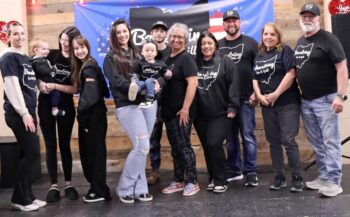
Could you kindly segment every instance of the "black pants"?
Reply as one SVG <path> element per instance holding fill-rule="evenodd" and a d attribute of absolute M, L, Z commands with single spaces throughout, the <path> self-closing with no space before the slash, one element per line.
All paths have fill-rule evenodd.
<path fill-rule="evenodd" d="M 79 148 L 82 167 L 84 175 L 87 180 L 90 184 L 90 188 L 88 193 L 94 193 L 98 195 L 106 198 L 110 198 L 110 193 L 109 188 L 106 183 L 106 157 L 107 159 L 106 141 L 107 125 L 106 108 L 104 104 L 93 107 L 87 121 L 87 126 L 88 132 L 85 132 L 84 129 L 79 126 Z"/>
<path fill-rule="evenodd" d="M 26 130 L 22 118 L 17 114 L 5 114 L 5 120 L 7 125 L 13 132 L 17 140 L 17 142 L 20 148 L 20 160 L 17 166 L 15 178 L 14 189 L 11 200 L 13 204 L 14 203 L 22 205 L 27 205 L 32 204 L 32 201 L 35 200 L 35 196 L 33 194 L 31 186 L 31 172 L 35 162 L 38 160 L 40 151 L 39 141 L 36 134 Z M 35 116 L 32 117 L 36 120 Z M 35 120 L 35 125 L 37 124 Z"/>
<path fill-rule="evenodd" d="M 157 118 L 150 138 L 150 157 L 152 170 L 159 170 L 161 162 L 161 154 L 160 150 L 161 146 L 160 142 L 161 140 L 163 129 L 163 122 L 162 120 Z"/>
<path fill-rule="evenodd" d="M 224 150 L 223 143 L 227 135 L 231 120 L 224 116 L 210 119 L 199 117 L 195 120 L 194 125 L 200 140 L 203 147 L 206 163 L 209 175 L 209 182 L 213 180 L 215 186 L 219 185 L 223 185 L 227 183 L 226 178 L 226 159 Z"/>
<path fill-rule="evenodd" d="M 73 104 L 73 100 L 67 104 L 64 109 L 66 112 L 65 116 L 58 116 L 56 117 L 51 114 L 52 113 L 51 104 L 49 98 L 45 97 L 39 97 L 38 114 L 40 118 L 40 125 L 44 139 L 45 143 L 46 151 L 46 162 L 49 176 L 52 184 L 57 184 L 57 146 L 56 123 L 57 125 L 57 129 L 59 142 L 59 146 L 60 150 L 65 181 L 71 181 L 72 171 L 72 155 L 70 145 L 72 131 L 75 118 L 75 109 Z"/>
<path fill-rule="evenodd" d="M 197 183 L 196 158 L 195 154 L 191 146 L 190 140 L 192 124 L 192 120 L 190 120 L 187 126 L 179 125 L 179 118 L 175 116 L 175 118 L 168 120 L 165 122 L 168 139 L 170 143 L 171 147 L 172 154 L 174 167 L 174 178 L 176 182 L 181 182 L 185 181 L 184 175 L 186 175 L 188 183 Z"/>

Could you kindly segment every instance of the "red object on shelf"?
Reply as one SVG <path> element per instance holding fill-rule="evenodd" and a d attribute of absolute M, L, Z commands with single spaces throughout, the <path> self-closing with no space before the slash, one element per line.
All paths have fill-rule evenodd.
<path fill-rule="evenodd" d="M 331 15 L 344 14 L 350 14 L 350 0 L 331 0 L 328 6 L 329 11 Z"/>

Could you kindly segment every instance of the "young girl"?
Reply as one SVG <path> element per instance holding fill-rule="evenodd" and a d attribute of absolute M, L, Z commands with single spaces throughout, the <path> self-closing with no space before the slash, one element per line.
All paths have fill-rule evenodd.
<path fill-rule="evenodd" d="M 72 44 L 73 53 L 72 58 L 72 70 L 77 77 L 74 78 L 77 82 L 79 89 L 80 96 L 77 110 L 79 115 L 77 115 L 79 126 L 79 147 L 81 160 L 84 176 L 90 184 L 90 188 L 83 200 L 86 202 L 97 202 L 111 199 L 109 188 L 106 184 L 106 140 L 107 126 L 106 107 L 104 103 L 104 97 L 109 97 L 109 91 L 105 79 L 101 70 L 97 63 L 90 55 L 90 47 L 87 39 L 82 36 L 78 36 L 73 39 Z"/>

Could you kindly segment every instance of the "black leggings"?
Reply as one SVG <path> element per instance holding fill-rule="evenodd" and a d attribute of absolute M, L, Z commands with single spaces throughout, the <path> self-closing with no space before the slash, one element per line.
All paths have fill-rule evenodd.
<path fill-rule="evenodd" d="M 44 99 L 39 97 L 38 114 L 40 118 L 40 125 L 44 139 L 45 143 L 46 151 L 46 162 L 50 180 L 52 184 L 57 184 L 57 146 L 56 125 L 57 123 L 57 129 L 59 142 L 59 146 L 61 155 L 62 163 L 65 179 L 65 181 L 71 181 L 72 171 L 72 157 L 70 145 L 72 131 L 76 112 L 73 103 L 73 99 L 64 109 L 66 112 L 65 116 L 59 116 L 55 117 L 52 115 L 51 104 L 47 97 Z"/>
<path fill-rule="evenodd" d="M 36 134 L 26 130 L 22 118 L 17 114 L 6 114 L 5 117 L 6 124 L 10 127 L 14 134 L 17 140 L 17 142 L 20 148 L 20 160 L 17 166 L 14 187 L 11 202 L 22 205 L 27 205 L 32 204 L 32 201 L 35 200 L 35 196 L 33 194 L 31 186 L 31 172 L 35 163 L 39 158 L 40 151 L 39 150 L 40 147 L 38 138 Z M 35 121 L 37 117 L 33 116 Z M 35 125 L 37 125 L 36 120 Z"/>

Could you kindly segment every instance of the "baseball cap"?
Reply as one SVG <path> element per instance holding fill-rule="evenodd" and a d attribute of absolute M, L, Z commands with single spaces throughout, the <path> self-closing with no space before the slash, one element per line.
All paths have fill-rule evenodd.
<path fill-rule="evenodd" d="M 320 16 L 320 10 L 318 6 L 314 3 L 306 3 L 301 9 L 300 13 L 299 13 L 300 15 L 304 13 L 305 12 L 309 12 L 314 14 L 315 15 Z"/>
<path fill-rule="evenodd" d="M 223 18 L 224 21 L 229 18 L 233 18 L 240 19 L 240 17 L 237 11 L 235 10 L 229 10 L 225 12 Z"/>
<path fill-rule="evenodd" d="M 157 27 L 163 27 L 167 32 L 168 28 L 167 24 L 162 21 L 157 21 L 154 23 L 153 24 L 151 29 L 153 29 Z"/>

